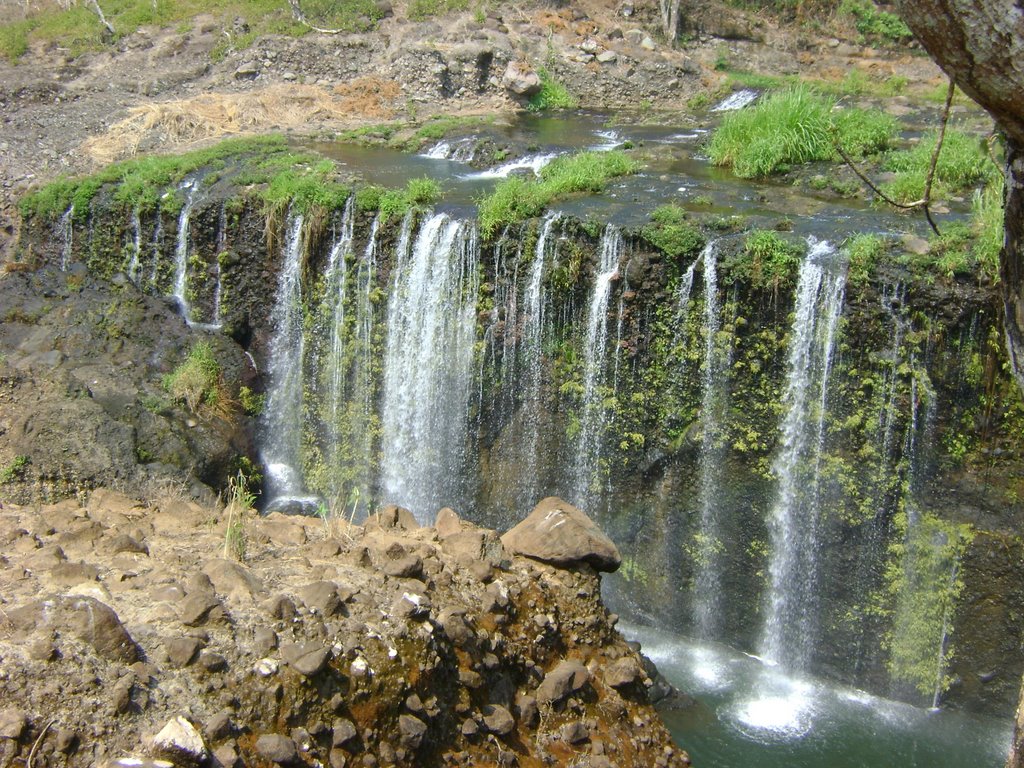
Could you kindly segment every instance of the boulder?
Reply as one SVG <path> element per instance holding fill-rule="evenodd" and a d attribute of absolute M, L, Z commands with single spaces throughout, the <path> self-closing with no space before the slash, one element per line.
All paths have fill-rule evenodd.
<path fill-rule="evenodd" d="M 519 61 L 511 61 L 506 68 L 501 79 L 502 85 L 509 91 L 517 96 L 528 97 L 539 93 L 542 87 L 540 76 L 529 64 Z"/>
<path fill-rule="evenodd" d="M 509 552 L 564 567 L 569 567 L 584 562 L 599 571 L 613 572 L 621 565 L 621 557 L 614 543 L 581 510 L 557 497 L 548 497 L 540 502 L 527 518 L 501 537 L 501 542 Z"/>
<path fill-rule="evenodd" d="M 55 596 L 36 601 L 26 606 L 9 612 L 8 617 L 17 630 L 28 631 L 44 627 L 58 630 L 72 635 L 85 644 L 90 645 L 101 658 L 128 664 L 138 661 L 140 657 L 139 648 L 121 623 L 116 613 L 107 605 L 91 597 L 61 597 Z"/>
<path fill-rule="evenodd" d="M 158 734 L 154 737 L 151 748 L 152 752 L 155 757 L 168 759 L 180 766 L 200 766 L 207 760 L 209 754 L 202 737 L 192 724 L 183 717 L 179 716 L 170 720 Z"/>
<path fill-rule="evenodd" d="M 578 661 L 566 660 L 560 663 L 553 669 L 546 674 L 536 693 L 536 700 L 542 703 L 551 703 L 558 702 L 587 684 L 590 679 L 590 671 Z"/>

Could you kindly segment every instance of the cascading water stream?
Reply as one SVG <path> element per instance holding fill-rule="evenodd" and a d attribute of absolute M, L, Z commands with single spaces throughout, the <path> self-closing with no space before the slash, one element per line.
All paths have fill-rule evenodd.
<path fill-rule="evenodd" d="M 64 213 L 59 220 L 58 224 L 59 230 L 59 236 L 61 244 L 61 260 L 60 267 L 61 271 L 66 271 L 71 260 L 73 252 L 73 243 L 74 239 L 73 222 L 75 208 L 73 203 Z"/>
<path fill-rule="evenodd" d="M 520 379 L 523 383 L 522 406 L 525 410 L 523 420 L 527 433 L 523 438 L 525 454 L 523 463 L 524 491 L 523 498 L 526 504 L 537 498 L 539 488 L 540 423 L 542 412 L 543 356 L 547 296 L 544 287 L 545 268 L 557 257 L 557 239 L 554 235 L 561 221 L 561 214 L 547 214 L 541 225 L 526 285 L 523 292 L 523 328 L 520 360 L 521 370 Z"/>
<path fill-rule="evenodd" d="M 185 201 L 178 218 L 178 227 L 175 254 L 175 275 L 172 294 L 179 306 L 182 315 L 188 325 L 192 325 L 190 303 L 188 297 L 188 259 L 190 251 L 190 217 L 194 205 L 196 186 L 195 180 L 184 181 L 181 188 L 185 190 Z"/>
<path fill-rule="evenodd" d="M 141 241 L 141 223 L 139 209 L 135 208 L 132 214 L 132 249 L 127 269 L 127 274 L 130 281 L 137 286 L 139 285 L 139 276 L 141 252 L 142 248 Z"/>
<path fill-rule="evenodd" d="M 149 278 L 149 286 L 156 291 L 159 278 L 160 252 L 160 247 L 163 234 L 163 222 L 159 210 L 156 213 L 153 236 L 151 241 L 152 261 Z"/>
<path fill-rule="evenodd" d="M 600 392 L 607 354 L 607 314 L 612 280 L 617 277 L 624 244 L 620 230 L 609 224 L 602 235 L 598 268 L 589 305 L 583 351 L 582 393 L 580 407 L 580 425 L 576 443 L 573 478 L 574 502 L 585 510 L 593 505 L 592 487 L 600 464 L 600 446 L 605 420 L 602 397 Z"/>
<path fill-rule="evenodd" d="M 474 223 L 455 220 L 445 214 L 433 213 L 422 223 L 410 254 L 397 256 L 389 301 L 382 415 L 383 438 L 382 489 L 384 500 L 408 506 L 421 521 L 443 506 L 462 507 L 467 501 L 464 466 L 468 439 L 468 412 L 472 392 L 479 253 Z"/>
<path fill-rule="evenodd" d="M 300 452 L 302 435 L 304 334 L 301 275 L 303 222 L 302 215 L 292 215 L 287 222 L 287 233 L 272 314 L 273 328 L 269 346 L 267 369 L 269 383 L 262 427 L 262 460 L 267 469 L 267 481 L 270 498 L 269 510 L 290 502 L 297 502 L 305 508 L 317 500 L 302 496 L 303 489 Z"/>
<path fill-rule="evenodd" d="M 785 409 L 779 449 L 773 467 L 779 486 L 768 522 L 771 548 L 766 618 L 760 645 L 761 655 L 789 670 L 806 670 L 815 641 L 819 549 L 818 532 L 819 522 L 818 489 L 829 375 L 839 316 L 843 303 L 846 270 L 836 263 L 836 252 L 828 242 L 810 241 L 809 253 L 800 268 L 783 399 Z"/>
<path fill-rule="evenodd" d="M 727 367 L 727 352 L 720 348 L 717 338 L 721 325 L 717 275 L 717 260 L 718 240 L 713 240 L 707 244 L 700 258 L 703 268 L 705 352 L 702 373 L 701 417 L 702 441 L 699 465 L 699 489 L 700 527 L 695 598 L 695 616 L 698 631 L 703 638 L 713 638 L 717 636 L 722 595 L 721 574 L 725 543 L 722 539 L 722 520 L 723 512 L 720 508 L 719 485 L 724 455 L 721 437 L 725 403 L 724 380 Z"/>
<path fill-rule="evenodd" d="M 345 339 L 346 335 L 346 306 L 348 298 L 348 259 L 352 246 L 354 226 L 354 202 L 351 196 L 346 202 L 342 215 L 339 228 L 329 254 L 327 268 L 328 283 L 333 289 L 334 297 L 329 323 L 331 338 L 327 394 L 330 411 L 331 450 L 332 458 L 336 459 L 340 449 L 338 430 L 339 414 L 344 404 L 344 386 L 346 371 Z"/>

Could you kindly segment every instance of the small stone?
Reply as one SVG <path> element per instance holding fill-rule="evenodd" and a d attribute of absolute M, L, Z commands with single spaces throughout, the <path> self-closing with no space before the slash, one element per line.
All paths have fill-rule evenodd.
<path fill-rule="evenodd" d="M 211 592 L 192 592 L 182 604 L 180 616 L 182 623 L 188 626 L 197 626 L 211 620 L 224 617 L 223 608 L 219 599 Z M 214 611 L 219 609 L 218 615 L 214 615 Z"/>
<path fill-rule="evenodd" d="M 250 80 L 254 79 L 259 75 L 260 69 L 258 63 L 254 61 L 247 61 L 237 68 L 234 73 L 234 78 L 238 80 Z"/>
<path fill-rule="evenodd" d="M 311 612 L 316 612 L 326 617 L 333 616 L 342 609 L 342 601 L 339 595 L 337 585 L 328 581 L 321 581 L 309 585 L 299 590 L 299 597 Z"/>
<path fill-rule="evenodd" d="M 479 731 L 479 726 L 472 718 L 468 718 L 462 723 L 461 732 L 464 736 L 471 737 L 477 735 Z"/>
<path fill-rule="evenodd" d="M 596 59 L 599 63 L 606 64 L 615 63 L 618 57 L 615 51 L 605 50 L 596 55 Z"/>
<path fill-rule="evenodd" d="M 401 743 L 405 746 L 411 749 L 417 749 L 420 745 L 427 730 L 427 725 L 421 720 L 415 716 L 403 714 L 399 716 L 399 720 L 398 725 Z"/>
<path fill-rule="evenodd" d="M 429 597 L 416 593 L 404 592 L 397 597 L 392 605 L 391 611 L 392 615 L 399 619 L 420 620 L 430 615 L 431 603 Z"/>
<path fill-rule="evenodd" d="M 299 759 L 296 747 L 292 739 L 279 734 L 266 734 L 259 737 L 256 742 L 256 750 L 263 758 L 280 765 L 292 765 Z"/>
<path fill-rule="evenodd" d="M 134 538 L 126 534 L 118 534 L 111 543 L 110 547 L 113 553 L 121 553 L 125 552 L 135 554 L 142 554 L 149 555 L 149 548 Z"/>
<path fill-rule="evenodd" d="M 588 740 L 590 736 L 588 727 L 582 721 L 574 721 L 564 725 L 561 729 L 561 735 L 563 740 L 568 743 L 573 745 L 582 743 Z"/>
<path fill-rule="evenodd" d="M 165 643 L 164 648 L 167 654 L 169 662 L 176 668 L 182 668 L 192 663 L 198 653 L 204 644 L 198 639 L 194 637 L 176 637 Z"/>
<path fill-rule="evenodd" d="M 656 50 L 656 44 L 653 39 L 649 36 L 645 36 L 640 43 L 640 47 L 646 50 L 651 51 Z"/>
<path fill-rule="evenodd" d="M 154 737 L 151 748 L 154 755 L 180 764 L 199 766 L 208 759 L 209 754 L 202 737 L 192 724 L 183 717 L 179 716 L 170 720 L 158 734 Z"/>
<path fill-rule="evenodd" d="M 644 674 L 640 664 L 633 656 L 626 656 L 616 661 L 604 670 L 605 683 L 614 688 L 620 688 L 630 686 L 642 678 Z"/>
<path fill-rule="evenodd" d="M 489 705 L 482 708 L 484 724 L 485 728 L 491 733 L 501 736 L 509 734 L 515 728 L 515 721 L 511 713 L 505 707 L 498 705 Z"/>
<path fill-rule="evenodd" d="M 255 672 L 262 677 L 269 677 L 274 675 L 278 672 L 279 666 L 277 661 L 271 658 L 263 658 L 256 662 L 254 669 Z"/>
<path fill-rule="evenodd" d="M 218 741 L 228 737 L 234 732 L 234 725 L 232 721 L 230 712 L 226 710 L 222 710 L 210 718 L 207 722 L 204 729 L 207 735 L 211 740 Z"/>
<path fill-rule="evenodd" d="M 577 661 L 565 660 L 546 674 L 536 693 L 537 700 L 542 703 L 553 703 L 561 700 L 570 694 L 580 689 L 590 681 L 590 674 L 586 667 Z"/>
<path fill-rule="evenodd" d="M 341 747 L 356 738 L 357 732 L 353 723 L 349 719 L 339 718 L 334 721 L 332 731 L 332 746 L 337 747 Z"/>
<path fill-rule="evenodd" d="M 438 512 L 435 524 L 435 528 L 439 536 L 442 540 L 454 534 L 459 533 L 462 529 L 462 525 L 459 517 L 455 511 L 445 506 Z"/>
<path fill-rule="evenodd" d="M 21 738 L 28 724 L 28 718 L 22 710 L 14 708 L 7 708 L 0 712 L 0 739 L 10 739 L 17 740 Z"/>
<path fill-rule="evenodd" d="M 516 696 L 514 708 L 518 716 L 519 721 L 529 727 L 533 727 L 539 716 L 539 710 L 536 698 L 527 694 L 519 693 Z"/>
<path fill-rule="evenodd" d="M 266 655 L 278 646 L 278 639 L 276 633 L 268 627 L 264 626 L 260 626 L 254 629 L 254 640 L 255 652 L 260 655 Z"/>
<path fill-rule="evenodd" d="M 330 650 L 318 642 L 304 642 L 300 643 L 286 643 L 281 646 L 281 654 L 286 663 L 301 674 L 308 677 L 318 674 L 326 665 L 330 657 Z"/>
<path fill-rule="evenodd" d="M 199 666 L 208 672 L 213 673 L 221 672 L 227 669 L 228 665 L 227 659 L 223 655 L 210 651 L 203 650 L 200 654 L 199 659 Z"/>
<path fill-rule="evenodd" d="M 382 562 L 380 568 L 386 575 L 397 578 L 419 578 L 423 572 L 423 564 L 422 560 L 418 555 L 410 554 L 396 559 L 389 559 Z"/>

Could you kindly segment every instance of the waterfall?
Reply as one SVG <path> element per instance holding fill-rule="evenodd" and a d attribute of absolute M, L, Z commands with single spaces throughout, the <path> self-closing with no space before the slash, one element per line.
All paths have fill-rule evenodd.
<path fill-rule="evenodd" d="M 302 437 L 303 361 L 304 353 L 302 289 L 301 282 L 303 219 L 302 215 L 292 215 L 287 223 L 287 234 L 272 314 L 274 324 L 270 340 L 267 367 L 269 382 L 263 418 L 263 448 L 261 457 L 268 473 L 267 480 L 271 501 L 267 509 L 278 507 L 282 501 L 294 501 L 302 491 L 300 452 Z M 301 504 L 309 500 L 297 499 Z"/>
<path fill-rule="evenodd" d="M 128 279 L 137 286 L 139 285 L 139 276 L 141 252 L 141 223 L 139 209 L 135 208 L 132 215 L 132 249 L 127 269 Z"/>
<path fill-rule="evenodd" d="M 624 244 L 620 231 L 612 225 L 607 225 L 602 236 L 598 269 L 589 305 L 583 351 L 582 392 L 579 414 L 580 424 L 576 442 L 576 453 L 574 461 L 574 502 L 585 509 L 590 506 L 593 499 L 591 490 L 600 465 L 600 446 L 604 430 L 605 418 L 601 388 L 607 354 L 607 313 L 612 281 L 617 275 Z"/>
<path fill-rule="evenodd" d="M 705 352 L 703 365 L 701 408 L 702 442 L 699 465 L 699 486 L 700 532 L 698 536 L 698 549 L 695 616 L 698 630 L 703 638 L 716 637 L 720 612 L 722 558 L 725 548 L 721 530 L 723 514 L 719 507 L 719 480 L 725 455 L 721 443 L 725 403 L 724 382 L 728 358 L 728 351 L 720 349 L 717 338 L 721 326 L 717 278 L 717 258 L 718 240 L 713 240 L 707 244 L 700 258 L 703 266 Z"/>
<path fill-rule="evenodd" d="M 179 214 L 178 227 L 175 255 L 175 276 L 172 295 L 177 301 L 186 323 L 191 324 L 191 311 L 188 296 L 187 274 L 188 268 L 190 229 L 190 217 L 194 202 L 196 185 L 194 179 L 183 182 L 182 187 L 186 192 L 185 202 Z"/>
<path fill-rule="evenodd" d="M 72 204 L 61 217 L 58 224 L 59 228 L 59 237 L 61 244 L 61 260 L 60 267 L 61 271 L 66 271 L 73 255 L 73 221 L 75 210 L 74 204 Z"/>
<path fill-rule="evenodd" d="M 800 268 L 783 399 L 785 414 L 781 428 L 780 446 L 772 467 L 779 486 L 768 522 L 771 549 L 766 619 L 761 640 L 761 654 L 789 669 L 805 669 L 814 645 L 818 588 L 818 487 L 828 383 L 838 321 L 843 305 L 845 273 L 833 264 L 837 256 L 830 243 L 810 241 L 810 251 Z"/>
<path fill-rule="evenodd" d="M 459 507 L 468 501 L 463 490 L 469 404 L 472 390 L 477 297 L 479 288 L 477 235 L 473 222 L 453 220 L 444 214 L 432 213 L 421 226 L 410 254 L 398 253 L 389 298 L 382 415 L 383 439 L 382 483 L 385 500 L 407 506 L 423 521 L 443 505 Z"/>
<path fill-rule="evenodd" d="M 523 326 L 520 362 L 521 368 L 523 423 L 527 432 L 522 438 L 525 452 L 522 474 L 525 479 L 524 486 L 526 504 L 537 501 L 540 488 L 539 459 L 541 444 L 540 424 L 543 408 L 543 347 L 545 328 L 547 296 L 544 287 L 544 277 L 546 269 L 557 257 L 557 239 L 553 236 L 561 222 L 561 214 L 547 214 L 541 225 L 526 285 L 523 292 Z"/>
<path fill-rule="evenodd" d="M 150 287 L 156 290 L 159 277 L 160 253 L 160 247 L 163 234 L 163 225 L 162 216 L 158 208 L 156 213 L 154 229 L 152 241 L 152 262 L 149 280 Z"/>
<path fill-rule="evenodd" d="M 330 429 L 332 442 L 331 449 L 332 456 L 337 457 L 339 449 L 338 439 L 339 413 L 344 404 L 344 385 L 346 373 L 346 304 L 348 300 L 348 258 L 351 252 L 353 239 L 355 206 L 353 197 L 349 197 L 343 211 L 339 229 L 329 255 L 327 269 L 328 285 L 333 288 L 334 296 L 330 319 L 331 348 L 330 352 L 327 394 L 331 417 Z"/>

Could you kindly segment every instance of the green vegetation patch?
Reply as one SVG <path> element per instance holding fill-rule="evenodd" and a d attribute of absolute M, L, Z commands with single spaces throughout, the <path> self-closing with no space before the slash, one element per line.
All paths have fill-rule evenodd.
<path fill-rule="evenodd" d="M 637 170 L 639 164 L 622 151 L 606 152 L 585 152 L 557 158 L 541 170 L 539 181 L 513 177 L 498 184 L 492 193 L 478 201 L 480 228 L 484 237 L 489 239 L 509 224 L 537 216 L 553 201 L 576 193 L 601 193 L 612 178 L 630 174 Z"/>
<path fill-rule="evenodd" d="M 893 678 L 912 684 L 921 694 L 930 695 L 937 689 L 946 690 L 952 681 L 943 672 L 942 660 L 952 654 L 952 649 L 944 646 L 947 622 L 962 588 L 962 582 L 957 573 L 957 565 L 974 536 L 970 526 L 945 521 L 926 513 L 916 512 L 917 519 L 912 525 L 907 523 L 907 512 L 901 512 L 897 517 L 896 526 L 905 533 L 903 540 L 891 547 L 892 560 L 886 574 L 887 584 L 896 604 L 893 627 L 887 643 L 890 656 L 888 664 Z"/>
<path fill-rule="evenodd" d="M 578 105 L 578 99 L 544 67 L 538 67 L 537 72 L 541 81 L 541 90 L 530 98 L 528 108 L 535 112 L 557 109 L 575 109 Z"/>
<path fill-rule="evenodd" d="M 394 217 L 403 216 L 408 210 L 421 209 L 432 205 L 441 199 L 442 191 L 439 183 L 428 177 L 422 177 L 409 180 L 403 189 L 388 189 L 377 186 L 362 187 L 356 191 L 356 203 L 358 211 L 379 211 L 385 221 Z"/>
<path fill-rule="evenodd" d="M 686 211 L 678 205 L 670 204 L 655 209 L 651 215 L 652 223 L 642 228 L 641 235 L 647 242 L 672 259 L 696 254 L 705 246 L 705 239 L 698 229 L 688 221 Z"/>
<path fill-rule="evenodd" d="M 875 270 L 877 265 L 884 255 L 887 247 L 885 238 L 877 234 L 863 233 L 850 238 L 844 245 L 844 249 L 848 257 L 848 283 L 860 285 L 866 283 Z"/>
<path fill-rule="evenodd" d="M 0 484 L 8 484 L 22 477 L 29 462 L 28 457 L 23 455 L 17 455 L 7 464 L 0 468 Z"/>
<path fill-rule="evenodd" d="M 222 370 L 210 345 L 205 342 L 199 342 L 192 347 L 185 360 L 171 373 L 166 375 L 163 380 L 163 387 L 175 401 L 183 403 L 193 412 L 198 412 L 200 406 L 222 407 L 226 400 L 222 377 Z"/>
<path fill-rule="evenodd" d="M 914 35 L 900 17 L 890 12 L 880 11 L 871 0 L 843 0 L 839 7 L 839 13 L 848 15 L 852 17 L 857 31 L 866 38 L 880 42 L 895 43 L 902 43 L 911 40 Z"/>
<path fill-rule="evenodd" d="M 227 41 L 213 51 L 214 58 L 223 57 L 229 48 L 243 49 L 260 34 L 305 35 L 311 28 L 295 20 L 288 3 L 271 0 L 104 0 L 100 4 L 107 20 L 115 30 L 114 36 L 109 33 L 86 3 L 71 4 L 67 9 L 54 2 L 34 3 L 28 12 L 18 13 L 12 10 L 0 17 L 0 54 L 13 63 L 27 51 L 31 43 L 57 44 L 75 57 L 86 51 L 99 50 L 135 32 L 142 26 L 167 27 L 184 24 L 187 31 L 193 18 L 200 14 L 212 14 L 223 27 Z M 307 20 L 316 26 L 350 32 L 364 32 L 373 28 L 383 15 L 374 0 L 301 0 L 300 7 Z M 226 36 L 236 18 L 243 18 L 251 28 L 246 34 L 233 37 Z"/>
<path fill-rule="evenodd" d="M 143 157 L 112 164 L 92 176 L 59 179 L 23 197 L 18 204 L 22 217 L 56 218 L 74 204 L 77 217 L 86 218 L 93 197 L 104 185 L 117 185 L 113 199 L 129 208 L 136 208 L 143 212 L 156 209 L 168 187 L 178 183 L 191 173 L 203 168 L 223 168 L 228 158 L 245 159 L 249 174 L 255 173 L 260 181 L 267 181 L 273 176 L 264 170 L 276 162 L 276 170 L 291 166 L 299 156 L 289 151 L 286 140 L 280 135 L 229 139 L 210 147 L 180 155 Z M 303 155 L 308 161 L 313 156 Z"/>
<path fill-rule="evenodd" d="M 941 197 L 965 190 L 999 175 L 998 170 L 990 158 L 981 139 L 955 130 L 947 130 L 936 166 L 933 184 L 933 197 Z M 925 135 L 916 145 L 909 149 L 889 153 L 884 160 L 883 170 L 896 173 L 895 179 L 882 186 L 882 191 L 897 202 L 908 203 L 923 198 L 926 177 L 937 140 L 937 132 Z"/>
<path fill-rule="evenodd" d="M 469 0 L 410 0 L 408 7 L 408 18 L 415 21 L 421 21 L 431 17 L 457 11 L 465 11 L 469 6 Z"/>
<path fill-rule="evenodd" d="M 709 155 L 716 165 L 731 166 L 735 174 L 742 178 L 755 178 L 786 170 L 792 165 L 836 159 L 834 142 L 852 156 L 862 157 L 877 153 L 889 146 L 896 133 L 896 119 L 877 111 L 853 109 L 834 110 L 834 98 L 819 94 L 804 86 L 797 86 L 762 98 L 755 106 L 726 115 L 709 144 Z"/>
<path fill-rule="evenodd" d="M 759 289 L 771 288 L 775 290 L 793 283 L 804 250 L 802 246 L 787 240 L 778 233 L 771 230 L 753 230 L 747 237 L 741 251 L 725 264 L 733 279 L 744 280 Z"/>

